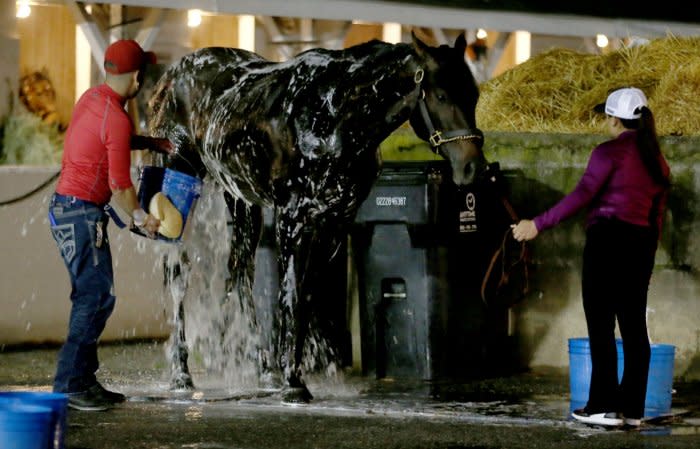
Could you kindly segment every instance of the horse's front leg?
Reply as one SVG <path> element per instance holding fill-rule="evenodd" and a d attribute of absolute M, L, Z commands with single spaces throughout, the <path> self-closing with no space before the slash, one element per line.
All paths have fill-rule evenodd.
<path fill-rule="evenodd" d="M 173 329 L 169 340 L 168 351 L 170 359 L 171 371 L 170 389 L 174 390 L 194 388 L 188 365 L 188 350 L 186 342 L 185 325 L 184 299 L 187 289 L 190 266 L 186 251 L 180 248 L 165 255 L 164 260 L 164 282 L 166 294 L 171 296 L 173 300 Z"/>
<path fill-rule="evenodd" d="M 294 403 L 308 403 L 313 398 L 302 378 L 302 360 L 305 340 L 309 331 L 310 309 L 310 296 L 305 287 L 304 276 L 306 266 L 308 262 L 308 250 L 312 245 L 314 234 L 300 229 L 302 224 L 296 222 L 297 214 L 286 214 L 282 213 L 277 221 L 280 256 L 280 266 L 281 272 L 279 304 L 280 324 L 277 347 L 280 366 L 287 385 L 283 394 L 284 401 Z"/>
<path fill-rule="evenodd" d="M 255 252 L 259 241 L 263 223 L 261 207 L 254 205 L 249 205 L 225 191 L 224 196 L 233 223 L 228 264 L 229 277 L 226 281 L 226 302 L 237 296 L 240 316 L 244 317 L 248 328 L 245 333 L 247 338 L 237 340 L 236 355 L 241 360 L 251 360 L 257 365 L 258 373 L 262 372 L 267 375 L 269 370 L 268 356 L 261 346 L 260 341 L 257 313 L 253 293 L 253 285 L 255 274 Z M 225 332 L 233 324 L 229 321 L 224 322 Z"/>

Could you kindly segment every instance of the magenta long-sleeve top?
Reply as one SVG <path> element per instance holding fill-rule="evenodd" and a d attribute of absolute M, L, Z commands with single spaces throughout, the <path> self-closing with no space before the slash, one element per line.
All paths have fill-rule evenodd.
<path fill-rule="evenodd" d="M 627 130 L 614 139 L 602 143 L 593 150 L 586 169 L 575 189 L 551 208 L 533 219 L 539 232 L 550 228 L 575 214 L 584 207 L 588 207 L 587 227 L 594 223 L 600 218 L 615 218 L 635 225 L 650 226 L 653 219 L 660 232 L 666 200 L 664 189 L 653 181 L 641 159 L 636 144 L 636 130 Z M 669 174 L 669 168 L 664 158 L 660 155 L 663 172 Z"/>

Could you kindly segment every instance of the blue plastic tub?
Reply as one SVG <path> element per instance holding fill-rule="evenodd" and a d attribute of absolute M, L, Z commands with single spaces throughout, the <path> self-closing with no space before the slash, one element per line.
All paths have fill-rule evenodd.
<path fill-rule="evenodd" d="M 673 375 L 675 351 L 675 346 L 664 344 L 651 344 L 651 356 L 644 415 L 646 417 L 656 417 L 670 413 L 671 408 Z M 584 407 L 588 400 L 591 372 L 591 364 L 589 338 L 573 338 L 568 340 L 569 346 L 570 376 L 571 410 Z M 624 353 L 621 339 L 617 339 L 617 348 L 618 360 L 617 369 L 619 382 L 622 377 L 624 366 Z"/>
<path fill-rule="evenodd" d="M 51 425 L 53 421 L 53 410 L 49 407 L 22 403 L 13 399 L 0 399 L 0 448 L 5 449 L 42 449 L 53 448 L 51 440 Z"/>
<path fill-rule="evenodd" d="M 147 211 L 152 197 L 159 192 L 163 193 L 179 211 L 183 218 L 183 230 L 177 238 L 169 238 L 159 235 L 157 239 L 172 242 L 177 242 L 181 241 L 187 225 L 189 216 L 197 199 L 201 196 L 203 184 L 201 179 L 170 169 L 154 166 L 148 166 L 143 168 L 140 175 L 138 197 L 141 207 Z M 140 233 L 137 229 L 132 231 Z"/>
<path fill-rule="evenodd" d="M 23 405 L 33 405 L 47 407 L 52 411 L 49 434 L 50 449 L 63 449 L 65 436 L 66 425 L 68 396 L 62 393 L 18 391 L 5 391 L 0 393 L 0 400 L 6 404 Z"/>

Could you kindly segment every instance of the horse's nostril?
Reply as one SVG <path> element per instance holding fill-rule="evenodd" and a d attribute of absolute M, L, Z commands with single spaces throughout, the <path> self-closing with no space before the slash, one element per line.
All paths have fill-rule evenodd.
<path fill-rule="evenodd" d="M 466 164 L 465 165 L 464 171 L 465 177 L 469 177 L 473 175 L 476 169 L 475 164 L 474 162 L 470 162 Z"/>

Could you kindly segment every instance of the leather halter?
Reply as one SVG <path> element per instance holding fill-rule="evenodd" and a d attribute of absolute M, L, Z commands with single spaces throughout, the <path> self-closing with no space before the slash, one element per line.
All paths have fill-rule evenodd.
<path fill-rule="evenodd" d="M 443 144 L 458 140 L 482 140 L 484 135 L 480 134 L 469 128 L 446 131 L 437 130 L 434 126 L 429 113 L 425 100 L 425 91 L 422 86 L 422 82 L 424 77 L 424 71 L 420 67 L 415 73 L 414 80 L 421 90 L 418 105 L 421 116 L 429 134 L 429 142 L 434 153 L 438 153 L 439 147 Z"/>

